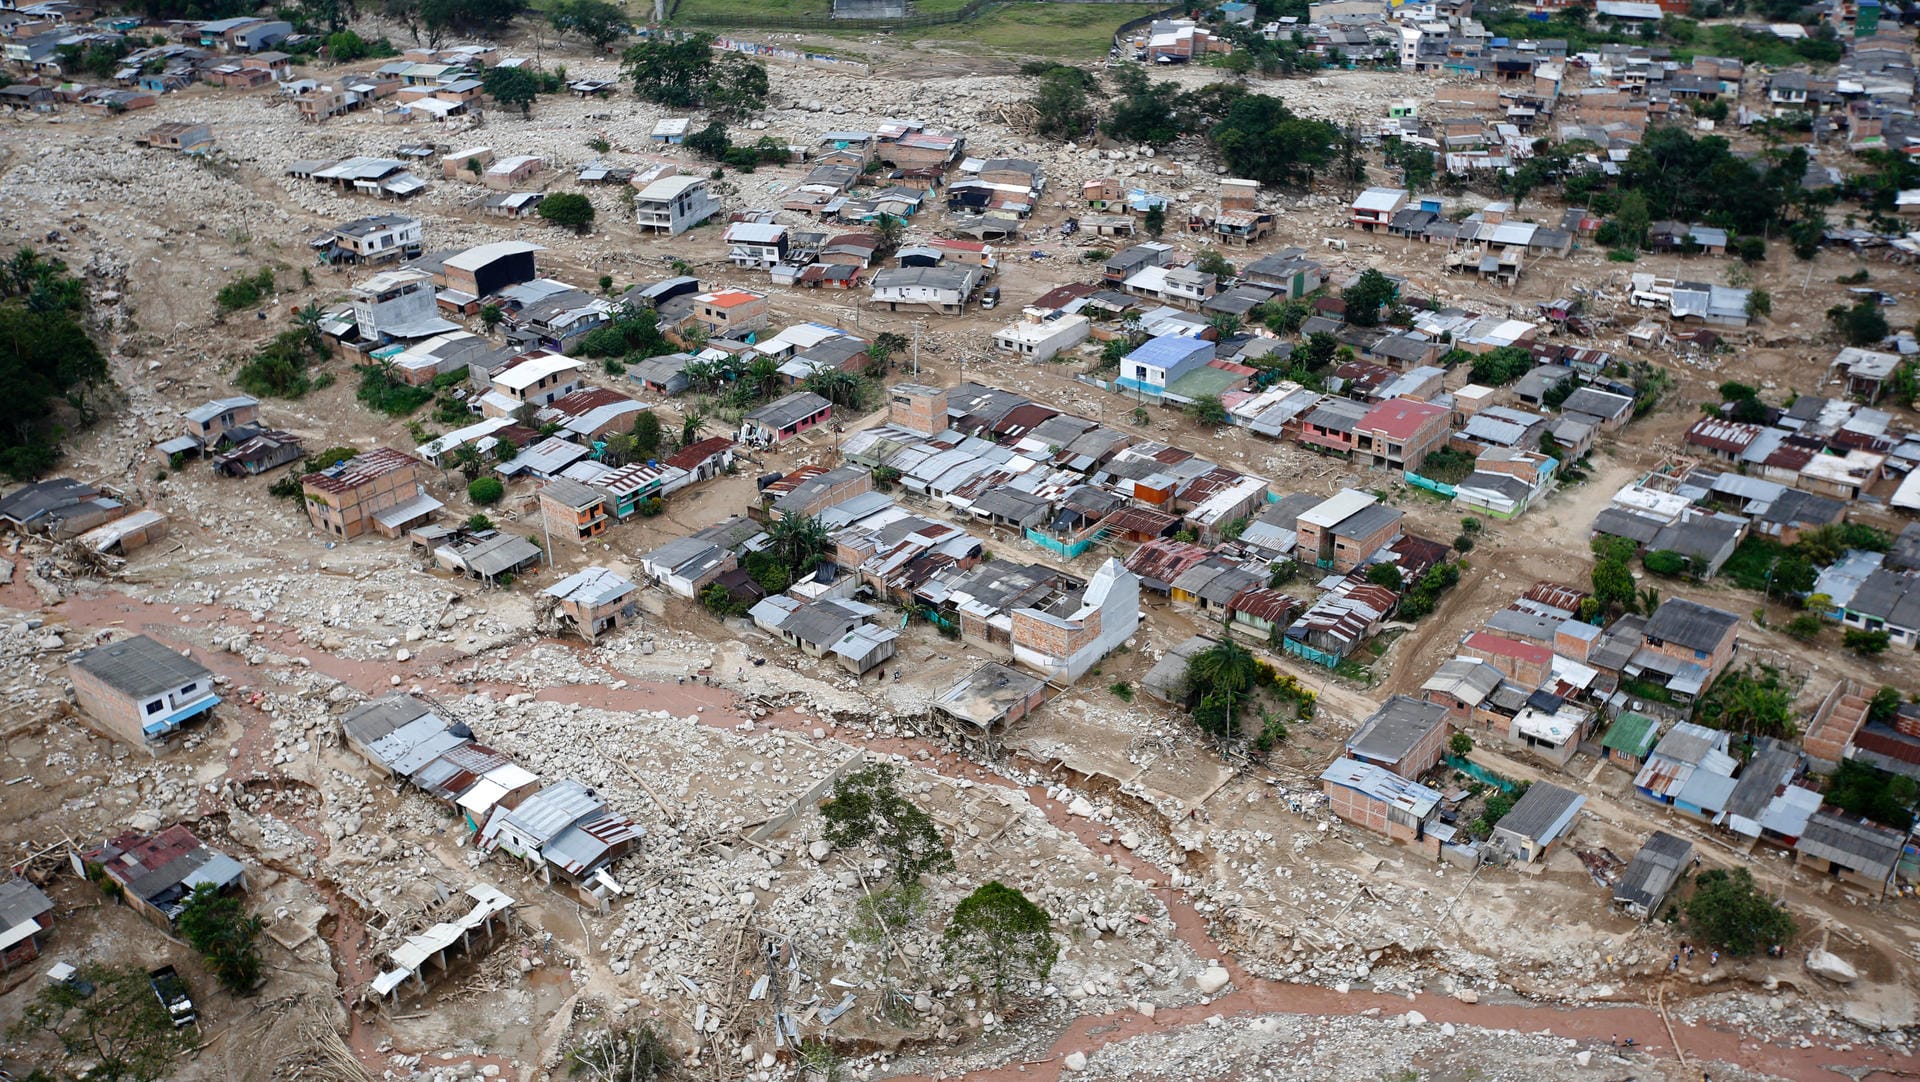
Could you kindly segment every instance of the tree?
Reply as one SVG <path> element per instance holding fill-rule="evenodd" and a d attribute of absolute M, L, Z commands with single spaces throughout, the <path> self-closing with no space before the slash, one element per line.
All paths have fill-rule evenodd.
<path fill-rule="evenodd" d="M 1759 890 L 1747 868 L 1730 870 L 1710 869 L 1695 877 L 1694 891 L 1683 907 L 1688 932 L 1693 939 L 1737 957 L 1749 956 L 1769 947 L 1788 943 L 1796 933 L 1795 921 Z"/>
<path fill-rule="evenodd" d="M 177 929 L 183 938 L 199 952 L 222 986 L 235 995 L 247 994 L 260 982 L 261 961 L 254 941 L 265 926 L 258 916 L 247 913 L 240 896 L 223 893 L 212 884 L 200 884 L 189 896 L 177 921 Z"/>
<path fill-rule="evenodd" d="M 1771 316 L 1771 297 L 1769 292 L 1763 289 L 1755 288 L 1749 292 L 1745 305 L 1745 310 L 1749 319 L 1756 320 Z"/>
<path fill-rule="evenodd" d="M 1195 262 L 1195 268 L 1204 273 L 1212 274 L 1219 278 L 1231 278 L 1235 272 L 1234 264 L 1229 261 L 1216 249 L 1209 247 L 1202 250 Z"/>
<path fill-rule="evenodd" d="M 929 814 L 897 791 L 898 769 L 889 763 L 875 763 L 840 778 L 819 810 L 825 824 L 822 837 L 838 849 L 853 849 L 870 843 L 889 864 L 896 885 L 916 884 L 927 873 L 949 871 L 954 869 L 953 855 Z"/>
<path fill-rule="evenodd" d="M 661 422 L 652 409 L 642 411 L 637 417 L 633 426 L 634 451 L 637 456 L 650 458 L 656 454 L 659 449 L 663 435 Z"/>
<path fill-rule="evenodd" d="M 763 109 L 771 87 L 765 65 L 740 53 L 729 51 L 719 55 L 703 91 L 704 102 L 711 111 L 720 116 L 735 119 L 742 119 Z"/>
<path fill-rule="evenodd" d="M 90 962 L 79 965 L 74 981 L 44 981 L 8 1033 L 19 1039 L 43 1034 L 54 1039 L 68 1058 L 92 1064 L 81 1077 L 90 1082 L 155 1082 L 171 1073 L 176 1057 L 190 1045 L 187 1037 L 173 1027 L 171 1016 L 154 993 L 147 974 L 136 967 Z M 82 985 L 92 986 L 92 996 L 82 994 Z"/>
<path fill-rule="evenodd" d="M 1196 725 L 1218 742 L 1226 743 L 1239 737 L 1239 711 L 1250 697 L 1261 673 L 1260 664 L 1249 651 L 1235 640 L 1227 639 L 1193 655 L 1188 661 L 1184 676 L 1185 695 L 1190 701 L 1197 695 L 1198 701 L 1191 712 Z"/>
<path fill-rule="evenodd" d="M 788 569 L 792 579 L 796 580 L 811 572 L 831 545 L 831 536 L 825 526 L 817 518 L 807 515 L 787 515 L 777 520 L 769 527 L 767 550 L 776 554 Z"/>
<path fill-rule="evenodd" d="M 1784 681 L 1778 669 L 1765 665 L 1753 665 L 1744 669 L 1725 673 L 1708 690 L 1696 708 L 1695 721 L 1712 728 L 1756 736 L 1791 737 L 1795 731 L 1793 704 L 1795 693 Z"/>
<path fill-rule="evenodd" d="M 636 93 L 645 100 L 672 107 L 691 107 L 701 104 L 712 68 L 712 35 L 695 34 L 676 40 L 667 37 L 653 38 L 630 47 L 623 52 L 623 68 L 634 82 Z"/>
<path fill-rule="evenodd" d="M 1196 422 L 1208 428 L 1217 428 L 1228 423 L 1230 416 L 1220 397 L 1216 395 L 1204 395 L 1193 400 L 1187 408 L 1188 415 Z"/>
<path fill-rule="evenodd" d="M 1868 630 L 1848 629 L 1843 632 L 1842 642 L 1844 647 L 1850 651 L 1862 656 L 1875 656 L 1886 652 L 1890 644 L 1890 634 L 1884 630 Z"/>
<path fill-rule="evenodd" d="M 1371 327 L 1379 323 L 1381 309 L 1392 303 L 1398 291 L 1392 280 L 1376 269 L 1369 268 L 1362 272 L 1354 285 L 1344 290 L 1342 296 L 1346 306 L 1346 319 L 1356 326 Z"/>
<path fill-rule="evenodd" d="M 686 136 L 684 143 L 689 149 L 710 160 L 719 161 L 725 158 L 732 147 L 726 126 L 718 121 L 714 121 L 698 131 Z"/>
<path fill-rule="evenodd" d="M 879 245 L 879 253 L 889 253 L 897 249 L 905 238 L 907 223 L 903 217 L 881 213 L 873 223 L 873 230 Z"/>
<path fill-rule="evenodd" d="M 690 445 L 697 440 L 707 421 L 706 414 L 700 410 L 694 409 L 684 414 L 682 418 L 679 443 L 683 447 Z"/>
<path fill-rule="evenodd" d="M 851 372 L 837 369 L 818 369 L 803 382 L 806 389 L 825 398 L 836 406 L 845 407 L 858 407 L 866 386 L 860 377 Z"/>
<path fill-rule="evenodd" d="M 537 212 L 542 219 L 552 224 L 573 229 L 577 233 L 585 233 L 595 219 L 595 207 L 585 195 L 575 192 L 560 192 L 547 195 L 538 205 Z"/>
<path fill-rule="evenodd" d="M 1034 129 L 1038 135 L 1065 140 L 1074 140 L 1086 133 L 1093 123 L 1095 115 L 1088 98 L 1088 91 L 1094 87 L 1093 77 L 1082 69 L 1066 65 L 1052 64 L 1041 74 L 1030 102 L 1036 113 Z"/>
<path fill-rule="evenodd" d="M 609 1028 L 592 1033 L 568 1052 L 566 1059 L 569 1078 L 586 1078 L 590 1082 L 648 1082 L 673 1076 L 677 1065 L 668 1041 L 660 1036 L 649 1023 L 642 1022 L 630 1028 Z"/>
<path fill-rule="evenodd" d="M 1475 356 L 1471 363 L 1470 375 L 1473 382 L 1489 386 L 1503 386 L 1518 379 L 1533 367 L 1535 362 L 1529 350 L 1505 345 Z"/>
<path fill-rule="evenodd" d="M 1827 318 L 1846 343 L 1852 346 L 1868 346 L 1876 344 L 1888 336 L 1890 328 L 1876 301 L 1870 297 L 1864 297 L 1851 306 L 1837 305 L 1827 310 Z"/>
<path fill-rule="evenodd" d="M 38 476 L 58 459 L 56 403 L 65 402 L 85 424 L 93 418 L 92 392 L 110 379 L 106 358 L 81 323 L 87 301 L 83 283 L 68 274 L 62 261 L 43 259 L 30 248 L 20 248 L 0 266 L 0 386 L 7 390 L 0 398 L 0 470 L 22 481 Z"/>
<path fill-rule="evenodd" d="M 480 314 L 485 331 L 490 334 L 504 317 L 504 313 L 497 305 L 489 303 L 482 307 Z"/>
<path fill-rule="evenodd" d="M 497 503 L 504 497 L 505 491 L 503 483 L 495 477 L 484 476 L 470 482 L 467 489 L 469 498 L 475 505 L 486 506 Z"/>
<path fill-rule="evenodd" d="M 1164 206 L 1156 203 L 1148 208 L 1142 217 L 1142 227 L 1151 236 L 1157 238 L 1163 234 L 1165 228 L 1166 218 Z"/>
<path fill-rule="evenodd" d="M 1339 130 L 1328 122 L 1297 117 L 1277 98 L 1256 94 L 1244 94 L 1235 99 L 1222 117 L 1207 130 L 1208 138 L 1233 175 L 1278 185 L 1309 184 L 1315 171 L 1331 159 Z"/>
<path fill-rule="evenodd" d="M 1643 564 L 1648 572 L 1667 577 L 1676 577 L 1686 573 L 1692 564 L 1687 557 L 1676 551 L 1662 549 L 1647 552 L 1643 558 Z"/>
<path fill-rule="evenodd" d="M 1635 604 L 1637 587 L 1629 564 L 1635 550 L 1632 542 L 1605 536 L 1594 538 L 1593 547 L 1598 558 L 1591 574 L 1592 593 L 1604 612 L 1616 606 L 1631 612 Z"/>
<path fill-rule="evenodd" d="M 1920 783 L 1909 777 L 1891 773 L 1855 759 L 1842 759 L 1828 785 L 1824 800 L 1852 815 L 1862 816 L 1901 832 L 1909 831 L 1915 820 L 1915 808 L 1920 799 Z"/>
<path fill-rule="evenodd" d="M 629 25 L 624 12 L 620 7 L 605 0 L 558 0 L 548 11 L 549 22 L 558 33 L 574 32 L 587 39 L 600 51 L 604 51 L 608 45 L 629 32 Z"/>
<path fill-rule="evenodd" d="M 487 68 L 481 77 L 484 91 L 505 107 L 519 107 L 524 117 L 530 115 L 530 108 L 539 92 L 539 83 L 534 73 L 524 68 L 497 66 Z"/>
<path fill-rule="evenodd" d="M 1640 191 L 1629 189 L 1621 198 L 1618 206 L 1609 223 L 1614 227 L 1615 240 L 1620 246 L 1629 250 L 1636 250 L 1644 245 L 1651 218 L 1647 199 Z"/>
<path fill-rule="evenodd" d="M 1387 588 L 1396 592 L 1400 591 L 1403 585 L 1403 574 L 1397 565 L 1386 563 L 1373 564 L 1367 571 L 1366 578 L 1369 583 Z"/>
<path fill-rule="evenodd" d="M 1115 89 L 1111 111 L 1101 128 L 1112 138 L 1125 143 L 1142 143 L 1158 147 L 1171 143 L 1181 135 L 1181 129 L 1174 106 L 1179 97 L 1179 87 L 1171 82 L 1151 84 L 1143 69 L 1129 65 L 1110 70 Z"/>
<path fill-rule="evenodd" d="M 629 47 L 622 55 L 623 68 L 634 83 L 636 93 L 644 99 L 667 106 L 684 108 L 704 105 L 721 117 L 737 119 L 763 108 L 770 85 L 763 65 L 739 53 L 727 52 L 716 57 L 711 34 L 693 34 L 678 40 L 652 39 Z"/>
<path fill-rule="evenodd" d="M 1022 893 L 995 880 L 981 885 L 958 904 L 942 938 L 947 965 L 990 989 L 996 1005 L 1001 1003 L 1007 990 L 1016 982 L 1043 983 L 1058 959 L 1059 947 L 1053 936 L 1047 914 Z"/>
<path fill-rule="evenodd" d="M 451 30 L 496 33 L 506 28 L 509 22 L 526 9 L 526 0 L 418 0 L 412 6 L 416 9 L 421 23 L 437 36 Z"/>
<path fill-rule="evenodd" d="M 1464 758 L 1470 754 L 1474 746 L 1471 736 L 1464 732 L 1456 732 L 1449 739 L 1448 746 L 1450 753 L 1456 757 Z"/>

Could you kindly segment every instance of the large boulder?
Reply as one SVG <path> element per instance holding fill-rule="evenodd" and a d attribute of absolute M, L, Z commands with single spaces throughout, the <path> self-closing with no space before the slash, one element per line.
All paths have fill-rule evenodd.
<path fill-rule="evenodd" d="M 1225 968 L 1218 966 L 1210 966 L 1195 978 L 1196 987 L 1204 995 L 1212 995 L 1225 988 L 1232 978 Z"/>
<path fill-rule="evenodd" d="M 1858 979 L 1859 974 L 1855 967 L 1840 957 L 1824 949 L 1814 949 L 1807 954 L 1805 964 L 1808 971 L 1822 978 L 1842 984 L 1850 984 Z"/>

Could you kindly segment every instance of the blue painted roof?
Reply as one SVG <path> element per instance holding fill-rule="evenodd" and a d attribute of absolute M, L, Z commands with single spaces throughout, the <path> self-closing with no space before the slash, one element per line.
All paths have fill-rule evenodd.
<path fill-rule="evenodd" d="M 1127 355 L 1126 360 L 1162 368 L 1172 367 L 1199 351 L 1210 349 L 1213 344 L 1205 340 L 1178 335 L 1167 334 L 1152 338 Z"/>

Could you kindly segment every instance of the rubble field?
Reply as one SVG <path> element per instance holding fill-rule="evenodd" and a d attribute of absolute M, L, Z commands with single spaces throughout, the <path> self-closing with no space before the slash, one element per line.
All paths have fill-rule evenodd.
<path fill-rule="evenodd" d="M 900 638 L 908 681 L 858 681 L 759 632 L 733 633 L 677 598 L 593 648 L 533 633 L 531 594 L 587 563 L 634 575 L 640 552 L 739 510 L 755 492 L 750 474 L 701 487 L 504 590 L 424 569 L 398 542 L 329 542 L 265 484 L 159 471 L 149 451 L 298 305 L 336 301 L 359 272 L 311 267 L 306 242 L 323 225 L 383 208 L 284 175 L 292 161 L 380 152 L 414 139 L 544 156 L 551 189 L 587 160 L 639 161 L 663 109 L 634 99 L 541 98 L 529 120 L 501 113 L 443 126 L 386 126 L 356 114 L 311 127 L 269 96 L 197 86 L 126 116 L 12 114 L 1 119 L 0 231 L 83 270 L 110 330 L 119 409 L 68 441 L 64 472 L 108 483 L 172 515 L 172 534 L 111 572 L 66 567 L 38 540 L 9 538 L 0 581 L 0 844 L 23 860 L 128 830 L 182 821 L 247 864 L 252 907 L 269 921 L 268 983 L 249 1000 L 219 994 L 193 955 L 68 873 L 50 888 L 59 909 L 41 961 L 0 978 L 0 1023 L 16 1018 L 52 960 L 126 959 L 194 975 L 206 1039 L 173 1076 L 185 1081 L 314 1077 L 417 1079 L 561 1079 L 572 1037 L 611 1019 L 653 1022 L 697 1077 L 765 1082 L 804 1074 L 774 1038 L 774 1001 L 838 1051 L 847 1078 L 1679 1079 L 1882 1078 L 1910 1072 L 1920 1014 L 1912 899 L 1872 904 L 1777 857 L 1734 853 L 1687 822 L 1634 801 L 1629 776 L 1586 759 L 1589 816 L 1542 865 L 1514 871 L 1436 865 L 1332 817 L 1315 776 L 1380 698 L 1416 687 L 1465 629 L 1538 578 L 1585 579 L 1587 525 L 1615 488 L 1673 451 L 1707 389 L 1735 374 L 1780 392 L 1824 379 L 1819 312 L 1843 296 L 1850 256 L 1753 268 L 1783 315 L 1730 359 L 1678 364 L 1669 403 L 1598 448 L 1590 481 L 1489 532 L 1440 614 L 1396 639 L 1366 686 L 1295 667 L 1321 696 L 1322 713 L 1263 767 L 1224 766 L 1180 715 L 1109 693 L 1193 632 L 1186 616 L 1150 603 L 1128 651 L 1015 727 L 992 757 L 945 747 L 926 728 L 927 697 L 986 658 L 918 626 Z M 968 131 L 968 153 L 1042 160 L 1053 194 L 1000 272 L 1007 308 L 1090 271 L 1055 231 L 1083 180 L 1123 173 L 1187 203 L 1213 200 L 1217 170 L 1189 140 L 1166 152 L 1048 145 L 1010 126 L 1000 106 L 1029 92 L 1017 74 L 967 74 L 942 50 L 861 41 L 869 77 L 774 64 L 775 105 L 752 128 L 799 142 L 908 109 L 931 128 Z M 503 854 L 485 859 L 445 805 L 379 777 L 339 741 L 339 716 L 394 689 L 432 695 L 484 741 L 545 776 L 580 778 L 647 831 L 615 873 L 626 893 L 605 913 L 592 913 Z M 1045 985 L 1001 1008 L 942 973 L 934 921 L 891 941 L 860 928 L 860 904 L 885 876 L 868 855 L 833 851 L 806 802 L 816 785 L 859 756 L 892 761 L 953 844 L 958 868 L 928 881 L 927 912 L 942 913 L 989 878 L 1017 886 L 1053 916 L 1061 959 Z M 1855 967 L 1852 984 L 1810 972 L 1800 954 L 1665 973 L 1675 933 L 1613 912 L 1579 851 L 1627 853 L 1653 828 L 1688 834 L 1714 864 L 1744 865 L 1790 900 L 1809 942 Z M 544 245 L 544 275 L 627 284 L 684 261 L 708 287 L 766 283 L 727 264 L 717 229 L 667 241 L 640 238 L 609 189 L 586 189 L 601 218 L 586 236 L 480 214 L 481 187 L 435 177 L 410 210 L 427 220 L 429 250 L 524 236 Z M 172 755 L 154 760 L 87 727 L 68 694 L 66 656 L 102 638 L 140 632 L 189 648 L 217 674 L 226 703 Z M 990 383 L 1125 428 L 1133 405 L 1075 380 L 1069 365 L 1031 365 L 984 351 L 1009 311 L 917 319 L 776 289 L 775 321 L 820 318 L 915 336 L 917 379 Z M 1432 250 L 1386 237 L 1323 253 L 1334 275 L 1379 265 L 1454 303 L 1521 312 L 1579 282 L 1612 323 L 1590 345 L 1623 344 L 1625 276 L 1593 251 L 1543 263 L 1512 292 L 1440 278 Z M 1352 465 L 1165 413 L 1146 426 L 1153 436 L 1305 489 L 1390 487 L 1415 532 L 1450 537 L 1458 514 Z M 515 899 L 504 940 L 384 1005 L 364 995 L 379 956 L 478 883 Z M 405 425 L 363 409 L 340 362 L 335 386 L 264 410 L 310 446 L 414 446 Z M 1430 88 L 1416 76 L 1353 72 L 1262 85 L 1304 114 L 1346 120 Z M 1807 655 L 1777 631 L 1748 626 L 1741 641 L 1789 670 L 1920 686 L 1916 662 Z M 1263 194 L 1280 220 L 1272 245 L 1316 248 L 1346 220 L 1342 192 Z M 204 160 L 135 148 L 131 138 L 158 122 L 211 122 L 221 151 Z M 216 317 L 213 293 L 261 264 L 275 266 L 280 290 L 263 313 Z M 716 186 L 729 208 L 764 205 L 802 174 L 770 167 Z M 757 471 L 836 461 L 832 436 L 819 430 L 763 455 Z M 1675 585 L 1669 592 L 1748 611 L 1731 587 Z M 569 55 L 570 76 L 616 77 L 610 60 Z M 505 526 L 529 528 L 538 512 L 515 500 L 496 509 Z M 769 944 L 791 963 L 755 993 Z M 1543 777 L 1537 765 L 1490 751 L 1510 777 Z M 1680 263 L 1649 255 L 1635 269 L 1672 275 Z M 451 507 L 464 487 L 453 473 L 434 485 Z M 41 1049 L 0 1044 L 8 1067 Z"/>

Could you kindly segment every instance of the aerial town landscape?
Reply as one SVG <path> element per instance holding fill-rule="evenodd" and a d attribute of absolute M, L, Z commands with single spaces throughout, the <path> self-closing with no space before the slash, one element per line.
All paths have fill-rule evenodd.
<path fill-rule="evenodd" d="M 0 1 L 0 1047 L 0 1081 L 861 1079 L 1884 1080 L 1920 1075 L 1920 145 L 1913 13 L 1891 0 L 1255 0 L 1169 7 L 1099 0 L 296 0 Z"/>

